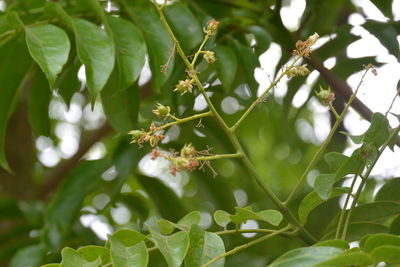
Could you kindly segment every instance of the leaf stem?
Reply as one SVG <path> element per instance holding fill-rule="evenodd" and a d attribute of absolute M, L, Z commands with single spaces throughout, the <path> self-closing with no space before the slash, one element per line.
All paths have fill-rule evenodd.
<path fill-rule="evenodd" d="M 353 94 L 352 94 L 343 111 L 340 115 L 338 119 L 337 119 L 327 137 L 324 142 L 319 148 L 306 168 L 294 189 L 292 191 L 285 202 L 283 203 L 287 204 L 290 203 L 305 181 L 308 173 L 320 158 L 320 157 L 323 153 L 330 142 L 334 134 L 339 126 L 352 103 L 356 97 L 356 96 L 367 73 L 370 68 L 370 67 L 367 66 L 356 89 Z"/>
<path fill-rule="evenodd" d="M 203 156 L 197 157 L 195 158 L 199 161 L 206 161 L 219 159 L 234 158 L 239 158 L 243 156 L 241 153 L 235 153 L 233 154 L 220 154 L 209 156 Z"/>
<path fill-rule="evenodd" d="M 175 125 L 181 124 L 189 121 L 194 120 L 205 117 L 210 116 L 212 116 L 212 113 L 210 111 L 206 112 L 197 114 L 184 118 L 181 119 L 177 118 L 174 116 L 175 121 L 168 123 L 156 128 L 154 131 L 150 131 L 146 134 L 152 134 L 162 129 L 168 128 L 169 127 Z"/>
<path fill-rule="evenodd" d="M 201 267 L 206 267 L 226 257 L 234 254 L 240 251 L 266 240 L 271 238 L 282 233 L 290 229 L 290 225 L 285 227 L 279 230 L 277 230 L 271 233 L 251 241 L 247 243 L 240 246 L 238 246 L 231 250 L 227 252 L 216 257 L 205 264 Z"/>
<path fill-rule="evenodd" d="M 171 37 L 175 42 L 177 51 L 180 56 L 186 65 L 188 70 L 192 75 L 191 77 L 196 84 L 200 92 L 206 100 L 211 113 L 228 137 L 236 150 L 236 152 L 242 155 L 241 159 L 246 169 L 256 181 L 264 192 L 268 195 L 290 224 L 291 224 L 299 230 L 301 238 L 307 243 L 312 244 L 316 242 L 316 240 L 299 222 L 290 210 L 265 183 L 253 166 L 247 155 L 244 151 L 237 137 L 232 130 L 225 122 L 216 109 L 208 95 L 207 96 L 206 91 L 198 77 L 197 73 L 193 65 L 189 62 L 180 45 L 164 16 L 162 9 L 158 6 L 157 2 L 153 0 L 154 5 L 155 4 L 161 20 Z M 266 92 L 260 96 L 259 101 L 265 96 Z M 281 74 L 280 79 L 286 72 L 286 71 Z M 294 65 L 298 58 L 291 64 Z M 274 86 L 273 82 L 270 88 Z M 252 107 L 249 112 L 254 108 Z"/>
<path fill-rule="evenodd" d="M 276 86 L 279 82 L 295 65 L 302 57 L 304 55 L 300 54 L 294 60 L 290 66 L 284 71 L 283 71 L 275 81 L 271 83 L 269 87 L 254 101 L 243 114 L 234 124 L 230 129 L 233 133 L 237 128 L 246 118 L 256 106 L 256 105 L 264 100 L 266 95 L 267 95 L 272 88 Z"/>

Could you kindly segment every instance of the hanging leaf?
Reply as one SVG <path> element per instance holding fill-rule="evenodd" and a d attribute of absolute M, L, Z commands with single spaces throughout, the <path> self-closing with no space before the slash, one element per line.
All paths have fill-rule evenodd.
<path fill-rule="evenodd" d="M 189 238 L 190 242 L 189 249 L 187 256 L 185 259 L 185 266 L 195 267 L 199 267 L 208 262 L 214 258 L 221 255 L 221 254 L 225 253 L 225 249 L 223 241 L 217 234 L 203 231 L 198 225 L 192 225 L 189 234 Z M 225 260 L 223 257 L 222 259 L 210 265 L 210 267 L 223 267 Z"/>
<path fill-rule="evenodd" d="M 165 236 L 155 231 L 150 227 L 148 226 L 150 232 L 153 240 L 159 250 L 166 260 L 169 267 L 179 267 L 182 263 L 184 259 L 189 248 L 189 237 L 187 232 L 179 232 L 169 236 Z"/>
<path fill-rule="evenodd" d="M 45 76 L 41 71 L 42 70 L 37 69 L 34 73 L 30 92 L 28 102 L 28 113 L 29 119 L 32 129 L 36 136 L 50 136 L 50 129 L 49 108 L 51 93 L 48 82 Z"/>
<path fill-rule="evenodd" d="M 153 88 L 159 89 L 168 79 L 172 72 L 174 61 L 173 52 L 174 54 L 174 45 L 159 17 L 153 5 L 150 1 L 130 1 L 122 0 L 123 4 L 129 16 L 142 31 L 146 41 L 149 55 L 149 62 L 152 75 Z"/>
<path fill-rule="evenodd" d="M 363 139 L 364 143 L 368 143 L 373 145 L 377 147 L 379 147 L 388 140 L 389 134 L 389 123 L 387 119 L 383 114 L 379 113 L 374 113 L 372 116 L 370 128 L 369 126 L 368 130 L 364 133 L 364 137 Z"/>
<path fill-rule="evenodd" d="M 348 161 L 344 162 L 338 170 L 336 174 L 335 180 L 337 181 L 341 179 L 346 175 L 351 174 L 357 174 L 361 173 L 364 168 L 365 162 L 361 154 L 361 150 L 357 148 L 347 160 Z"/>
<path fill-rule="evenodd" d="M 395 23 L 391 22 L 382 22 L 374 21 L 370 20 L 363 24 L 363 28 L 364 28 L 377 38 L 381 43 L 389 52 L 391 54 L 397 58 L 399 61 L 400 55 L 400 50 L 399 45 L 395 42 L 392 41 L 397 39 L 398 32 L 396 28 L 397 26 Z"/>
<path fill-rule="evenodd" d="M 82 65 L 77 57 L 74 57 L 70 64 L 67 65 L 64 69 L 60 75 L 55 87 L 58 88 L 58 95 L 59 93 L 67 105 L 69 107 L 73 95 L 81 89 L 81 82 L 78 78 L 78 72 L 80 68 Z"/>
<path fill-rule="evenodd" d="M 160 229 L 163 234 L 170 234 L 175 230 L 173 229 L 177 228 L 183 231 L 189 231 L 191 226 L 193 225 L 197 225 L 200 223 L 201 219 L 201 215 L 199 211 L 193 211 L 186 215 L 180 220 L 176 223 L 176 224 L 164 219 L 161 219 L 157 221 L 157 225 Z"/>
<path fill-rule="evenodd" d="M 350 223 L 348 227 L 346 238 L 345 240 L 349 242 L 358 241 L 364 236 L 367 234 L 381 233 L 385 233 L 389 232 L 387 227 L 380 224 L 364 222 L 357 222 L 355 223 Z M 326 240 L 334 238 L 336 233 L 336 229 L 335 229 L 324 236 L 323 236 L 321 240 Z"/>
<path fill-rule="evenodd" d="M 122 18 L 109 16 L 107 18 L 108 24 L 112 32 L 115 45 L 116 57 L 119 73 L 118 85 L 119 90 L 124 90 L 129 88 L 136 82 L 145 63 L 146 47 L 144 37 L 138 28 L 130 22 Z"/>
<path fill-rule="evenodd" d="M 32 57 L 37 63 L 45 74 L 49 82 L 50 88 L 53 89 L 58 75 L 67 61 L 70 49 L 70 43 L 67 34 L 62 29 L 50 24 L 42 24 L 44 25 L 31 26 L 25 28 L 27 46 Z"/>
<path fill-rule="evenodd" d="M 220 79 L 224 88 L 227 92 L 231 91 L 231 87 L 234 81 L 236 76 L 237 66 L 238 64 L 236 56 L 232 49 L 227 46 L 217 46 L 215 50 L 217 60 L 215 64 L 217 69 L 219 79 Z"/>
<path fill-rule="evenodd" d="M 0 50 L 0 64 L 5 67 L 0 68 L 0 82 L 1 86 L 0 95 L 0 166 L 11 173 L 11 171 L 6 158 L 4 144 L 5 146 L 5 136 L 8 120 L 11 114 L 12 107 L 18 92 L 19 87 L 29 66 L 31 63 L 30 57 L 25 44 L 21 39 L 15 39 L 3 45 Z M 14 63 L 18 62 L 18 64 Z"/>
<path fill-rule="evenodd" d="M 137 244 L 141 241 L 147 241 L 148 239 L 146 236 L 136 231 L 127 229 L 120 229 L 115 232 L 111 235 L 113 239 L 118 241 L 122 244 L 127 247 L 129 247 L 133 246 Z M 105 247 L 110 248 L 110 244 L 111 243 L 107 242 Z"/>
<path fill-rule="evenodd" d="M 353 210 L 350 221 L 355 222 L 360 222 L 375 221 L 387 217 L 400 214 L 400 202 L 382 201 L 375 201 L 377 202 L 368 203 L 355 207 Z M 373 210 L 375 212 L 370 212 Z"/>

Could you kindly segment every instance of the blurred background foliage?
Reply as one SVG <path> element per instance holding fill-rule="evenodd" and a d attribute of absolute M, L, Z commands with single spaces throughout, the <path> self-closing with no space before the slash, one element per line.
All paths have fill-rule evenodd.
<path fill-rule="evenodd" d="M 212 161 L 213 169 L 219 174 L 214 178 L 210 169 L 171 176 L 167 161 L 149 161 L 149 147 L 132 146 L 126 132 L 132 129 L 148 128 L 152 121 L 162 122 L 151 113 L 156 101 L 169 106 L 178 117 L 185 117 L 206 108 L 204 100 L 198 93 L 182 96 L 173 92 L 174 85 L 185 76 L 184 65 L 178 57 L 169 57 L 173 45 L 150 2 L 145 0 L 123 0 L 99 1 L 100 5 L 94 5 L 92 1 L 61 0 L 50 2 L 43 0 L 2 0 L 0 4 L 0 150 L 0 265 L 18 267 L 60 261 L 59 250 L 65 246 L 77 247 L 88 244 L 103 244 L 107 234 L 122 228 L 142 230 L 144 222 L 153 223 L 160 218 L 176 221 L 192 210 L 199 210 L 202 214 L 202 227 L 215 232 L 221 228 L 212 223 L 212 214 L 217 208 L 233 213 L 234 207 L 250 205 L 256 209 L 274 208 L 272 204 L 235 160 Z M 318 86 L 330 86 L 336 93 L 336 107 L 340 112 L 351 91 L 345 80 L 368 63 L 380 66 L 375 57 L 351 58 L 345 49 L 361 37 L 352 34 L 349 16 L 356 14 L 365 20 L 361 26 L 375 36 L 391 55 L 399 59 L 400 22 L 394 20 L 391 0 L 364 1 L 374 5 L 387 18 L 386 22 L 370 20 L 356 0 L 307 1 L 296 27 L 285 27 L 283 21 L 284 9 L 291 5 L 291 0 L 180 0 L 166 6 L 166 15 L 186 54 L 193 54 L 203 38 L 202 29 L 211 17 L 221 22 L 218 33 L 205 47 L 215 52 L 218 59 L 212 66 L 200 61 L 198 68 L 213 102 L 229 124 L 235 122 L 263 88 L 289 60 L 295 42 L 317 32 L 322 38 L 307 64 L 316 70 L 308 78 L 300 77 L 284 81 L 251 115 L 238 130 L 238 136 L 265 181 L 282 198 L 287 196 L 322 140 L 320 132 L 329 132 L 330 123 L 319 125 L 316 114 L 321 114 L 321 107 L 313 95 Z M 232 147 L 214 120 L 207 118 L 202 120 L 203 128 L 193 122 L 170 128 L 160 148 L 178 150 L 186 143 L 191 143 L 199 150 L 211 148 L 213 153 L 231 153 Z M 66 32 L 48 40 L 49 44 L 64 45 L 69 39 L 70 49 L 60 74 L 49 83 L 37 58 L 32 59 L 29 38 L 35 39 L 33 26 L 51 23 Z M 226 259 L 226 266 L 263 266 L 287 250 L 303 245 L 302 240 L 275 237 Z M 337 197 L 313 211 L 305 228 L 321 237 L 340 207 Z M 227 249 L 241 244 L 249 238 L 238 234 L 223 237 Z M 337 134 L 327 151 L 343 151 L 346 147 L 346 137 Z M 294 107 L 293 100 L 302 85 L 307 87 L 305 101 Z M 151 256 L 150 266 L 165 266 L 161 254 L 156 251 Z M 361 201 L 369 202 L 377 182 L 372 179 Z M 367 107 L 356 101 L 354 107 L 367 120 L 371 114 Z M 321 172 L 328 167 L 322 161 L 311 173 Z M 262 54 L 280 50 L 282 54 L 263 59 Z M 334 66 L 325 67 L 323 62 L 335 58 Z M 310 190 L 305 187 L 295 206 Z M 272 72 L 268 73 L 260 67 L 269 65 Z M 169 61 L 164 74 L 159 68 Z M 272 45 L 281 49 L 268 50 Z"/>

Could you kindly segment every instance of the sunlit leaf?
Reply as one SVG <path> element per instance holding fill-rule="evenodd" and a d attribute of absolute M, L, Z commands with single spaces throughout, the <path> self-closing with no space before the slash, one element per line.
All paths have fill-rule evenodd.
<path fill-rule="evenodd" d="M 60 264 L 60 267 L 74 267 L 78 266 L 87 267 L 98 267 L 101 262 L 101 259 L 99 258 L 93 261 L 87 261 L 85 258 L 72 248 L 67 247 L 62 250 L 61 254 L 62 256 L 62 260 Z"/>
<path fill-rule="evenodd" d="M 222 210 L 218 210 L 214 213 L 213 217 L 215 221 L 219 226 L 226 227 L 231 221 L 230 214 Z"/>
<path fill-rule="evenodd" d="M 248 220 L 258 220 L 267 222 L 275 226 L 279 225 L 283 218 L 282 214 L 278 211 L 274 210 L 265 210 L 257 212 L 252 211 L 251 207 L 242 208 L 238 207 L 235 207 L 236 211 L 236 213 L 235 214 L 230 216 L 232 222 L 236 224 L 244 223 Z"/>
<path fill-rule="evenodd" d="M 138 243 L 132 246 L 126 246 L 112 236 L 109 236 L 111 261 L 114 267 L 146 267 L 148 263 L 148 252 L 145 244 L 143 241 L 139 241 Z"/>

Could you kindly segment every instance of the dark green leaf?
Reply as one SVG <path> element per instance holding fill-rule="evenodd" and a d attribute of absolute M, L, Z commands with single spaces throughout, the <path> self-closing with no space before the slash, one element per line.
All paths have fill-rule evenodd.
<path fill-rule="evenodd" d="M 256 51 L 259 55 L 260 54 L 266 51 L 269 47 L 272 41 L 272 38 L 270 34 L 263 28 L 257 25 L 253 25 L 246 28 L 246 29 L 254 35 L 256 42 Z"/>
<path fill-rule="evenodd" d="M 349 249 L 349 245 L 346 241 L 338 239 L 332 239 L 334 240 L 329 240 L 318 242 L 318 243 L 313 245 L 314 247 L 318 246 L 317 247 L 321 246 L 328 247 L 334 247 L 345 250 Z"/>
<path fill-rule="evenodd" d="M 372 251 L 371 256 L 375 262 L 375 263 L 384 262 L 390 264 L 400 264 L 400 247 L 388 246 L 381 246 Z"/>
<path fill-rule="evenodd" d="M 339 168 L 336 174 L 335 180 L 337 181 L 341 179 L 346 175 L 348 174 L 352 174 L 361 173 L 364 167 L 365 163 L 365 162 L 362 157 L 360 151 L 360 149 L 356 149 L 352 154 L 350 158 L 348 158 L 346 162 Z"/>
<path fill-rule="evenodd" d="M 346 239 L 348 242 L 357 241 L 367 234 L 382 233 L 386 233 L 388 232 L 388 228 L 380 224 L 361 222 L 357 222 L 355 223 L 350 223 L 348 227 L 347 236 L 346 234 Z M 336 229 L 323 236 L 322 240 L 325 240 L 334 238 L 336 231 Z"/>
<path fill-rule="evenodd" d="M 371 252 L 378 247 L 383 246 L 395 246 L 400 247 L 400 237 L 392 234 L 376 234 L 368 237 L 363 244 L 363 245 L 362 249 L 367 252 Z"/>
<path fill-rule="evenodd" d="M 212 259 L 224 253 L 225 249 L 223 241 L 217 234 L 203 231 L 200 227 L 196 225 L 192 225 L 189 235 L 190 244 L 188 254 L 185 260 L 185 266 L 190 267 L 199 267 L 208 262 Z M 225 259 L 224 258 L 208 266 L 211 267 L 220 267 L 224 266 Z"/>
<path fill-rule="evenodd" d="M 382 201 L 375 201 L 377 202 L 368 203 L 358 206 L 354 208 L 351 216 L 351 222 L 357 222 L 364 221 L 362 222 L 370 221 L 374 221 L 391 216 L 395 215 L 400 214 L 400 202 Z M 373 210 L 375 212 L 370 212 Z"/>
<path fill-rule="evenodd" d="M 203 39 L 204 35 L 202 28 L 197 19 L 190 9 L 186 5 L 181 2 L 178 2 L 171 5 L 166 6 L 164 11 L 168 22 L 177 38 L 185 53 L 190 53 L 190 51 L 200 45 Z"/>
<path fill-rule="evenodd" d="M 369 255 L 362 252 L 346 252 L 346 253 L 336 256 L 317 265 L 315 266 L 328 266 L 332 267 L 353 266 L 368 266 L 372 264 L 373 264 L 371 257 Z"/>
<path fill-rule="evenodd" d="M 31 90 L 29 95 L 28 104 L 28 114 L 31 126 L 34 133 L 38 136 L 50 136 L 50 127 L 49 110 L 49 106 L 51 95 L 49 84 L 41 70 L 37 69 L 35 72 L 33 77 Z"/>
<path fill-rule="evenodd" d="M 375 6 L 379 8 L 379 9 L 385 16 L 389 18 L 393 18 L 392 9 L 392 2 L 394 1 L 390 0 L 385 1 L 379 0 L 371 0 L 371 1 Z"/>
<path fill-rule="evenodd" d="M 118 81 L 118 75 L 115 69 L 109 79 L 105 87 L 101 93 L 101 98 L 105 114 L 107 117 L 108 121 L 115 130 L 124 133 L 128 132 L 136 127 L 137 118 L 139 109 L 139 89 L 136 83 L 125 90 L 120 90 L 115 86 Z"/>
<path fill-rule="evenodd" d="M 337 152 L 329 152 L 324 155 L 324 158 L 326 162 L 329 166 L 331 170 L 335 172 L 336 171 L 347 161 L 349 157 L 346 156 L 341 153 Z"/>
<path fill-rule="evenodd" d="M 321 174 L 316 177 L 316 178 L 313 185 L 314 190 L 315 190 L 321 199 L 326 200 L 328 199 L 332 191 L 333 184 L 336 182 L 336 178 L 335 180 L 336 175 L 334 174 Z"/>
<path fill-rule="evenodd" d="M 78 78 L 78 72 L 82 64 L 80 63 L 78 58 L 74 58 L 70 64 L 66 66 L 60 75 L 59 78 L 56 83 L 56 88 L 58 88 L 58 92 L 62 97 L 68 107 L 72 98 L 73 94 L 79 91 L 81 87 L 81 83 Z"/>
<path fill-rule="evenodd" d="M 16 98 L 19 87 L 28 68 L 31 62 L 30 57 L 25 44 L 21 39 L 15 39 L 17 40 L 10 41 L 1 47 L 0 52 L 0 63 L 2 67 L 0 69 L 0 83 L 2 88 L 0 91 L 0 166 L 10 172 L 11 171 L 6 158 L 4 145 L 5 141 L 5 136 L 8 120 L 11 114 L 12 106 Z M 18 64 L 14 63 L 18 62 Z"/>
<path fill-rule="evenodd" d="M 101 264 L 101 259 L 99 258 L 94 261 L 88 262 L 85 258 L 72 248 L 67 247 L 63 249 L 61 253 L 62 257 L 62 261 L 61 262 L 60 267 L 75 267 L 79 266 L 86 267 L 97 267 Z"/>
<path fill-rule="evenodd" d="M 389 140 L 388 146 L 394 153 L 394 148 L 396 144 L 398 139 L 398 135 L 400 131 L 400 127 L 397 127 L 393 129 L 390 132 L 391 136 L 393 133 L 393 137 Z"/>
<path fill-rule="evenodd" d="M 323 199 L 321 199 L 317 192 L 311 192 L 304 198 L 303 199 L 301 203 L 298 211 L 300 223 L 303 225 L 307 222 L 307 218 L 310 212 L 320 205 L 325 202 Z M 329 196 L 328 199 L 332 198 L 337 197 L 348 191 L 348 189 L 346 188 L 333 188 L 332 192 Z"/>
<path fill-rule="evenodd" d="M 18 250 L 16 254 L 12 258 L 9 266 L 12 267 L 21 267 L 34 266 L 38 266 L 42 261 L 43 256 L 45 252 L 45 248 L 43 244 L 35 244 Z"/>
<path fill-rule="evenodd" d="M 111 248 L 110 249 L 111 260 L 114 267 L 146 267 L 148 263 L 148 252 L 145 244 L 142 240 L 136 244 L 132 246 L 126 246 L 120 242 L 115 238 L 113 236 L 109 236 L 109 240 Z"/>
<path fill-rule="evenodd" d="M 48 208 L 45 218 L 45 224 L 43 236 L 46 243 L 52 250 L 60 249 L 68 235 L 74 222 L 79 214 L 83 200 L 101 181 L 100 175 L 110 167 L 109 159 L 100 159 L 102 160 L 88 161 L 83 161 L 69 174 L 64 183 L 59 189 Z"/>
<path fill-rule="evenodd" d="M 219 79 L 221 80 L 222 84 L 226 91 L 231 91 L 231 87 L 234 80 L 235 80 L 237 68 L 237 59 L 235 54 L 232 50 L 232 49 L 227 46 L 218 46 L 215 50 L 217 60 L 215 64 L 217 69 Z"/>
<path fill-rule="evenodd" d="M 377 147 L 379 147 L 388 139 L 389 135 L 389 123 L 387 119 L 383 114 L 379 113 L 374 113 L 372 117 L 371 124 L 370 126 L 364 135 L 363 142 L 371 144 Z"/>
<path fill-rule="evenodd" d="M 235 207 L 236 211 L 236 215 L 230 215 L 231 221 L 237 225 L 243 223 L 244 223 L 248 220 L 258 220 L 267 222 L 275 226 L 279 225 L 283 218 L 282 214 L 278 211 L 274 210 L 265 210 L 258 212 L 256 212 L 252 211 L 251 207 L 242 208 L 238 207 Z"/>
<path fill-rule="evenodd" d="M 398 216 L 394 219 L 390 225 L 389 233 L 396 234 L 396 235 L 400 235 L 400 215 Z"/>
<path fill-rule="evenodd" d="M 375 195 L 375 201 L 400 201 L 400 178 L 394 178 L 390 180 L 384 183 L 384 184 Z"/>
<path fill-rule="evenodd" d="M 137 244 L 141 241 L 147 241 L 147 237 L 140 233 L 136 231 L 127 229 L 120 229 L 112 234 L 113 238 L 118 241 L 122 244 L 127 247 L 129 247 L 133 246 Z M 107 242 L 106 247 L 108 247 L 111 245 Z"/>
<path fill-rule="evenodd" d="M 159 17 L 153 5 L 150 1 L 129 1 L 123 0 L 124 5 L 129 16 L 142 31 L 144 35 L 147 45 L 149 56 L 149 63 L 153 78 L 152 80 L 154 88 L 159 89 L 167 80 L 172 72 L 172 68 L 174 64 L 174 58 L 170 59 L 172 50 L 174 46 L 173 43 Z M 161 72 L 161 68 L 166 64 L 168 65 L 164 73 Z"/>
<path fill-rule="evenodd" d="M 143 35 L 135 25 L 128 21 L 118 17 L 111 17 L 107 17 L 108 24 L 112 32 L 115 45 L 117 63 L 119 71 L 119 90 L 123 90 L 132 86 L 137 80 L 145 62 L 146 47 Z"/>
<path fill-rule="evenodd" d="M 157 247 L 160 251 L 166 260 L 169 267 L 179 267 L 182 263 L 184 259 L 189 248 L 189 237 L 187 232 L 179 232 L 169 236 L 165 236 L 155 231 L 149 227 L 150 232 L 153 240 Z"/>
<path fill-rule="evenodd" d="M 218 210 L 214 213 L 213 217 L 215 221 L 219 226 L 226 227 L 231 221 L 230 214 L 222 210 Z"/>
<path fill-rule="evenodd" d="M 333 247 L 307 247 L 301 248 L 294 249 L 284 254 L 275 260 L 269 267 L 284 267 L 305 266 L 314 266 L 324 261 L 334 257 L 342 253 L 343 250 Z"/>
<path fill-rule="evenodd" d="M 400 49 L 398 43 L 392 40 L 396 40 L 398 33 L 396 29 L 396 25 L 386 22 L 370 21 L 365 22 L 362 27 L 364 28 L 377 38 L 381 43 L 382 45 L 388 49 L 389 53 L 396 57 L 398 60 L 400 57 Z"/>
<path fill-rule="evenodd" d="M 45 74 L 49 82 L 51 90 L 53 89 L 58 75 L 67 61 L 70 49 L 70 43 L 67 34 L 62 29 L 50 24 L 42 24 L 44 25 L 31 26 L 25 28 L 27 46 L 32 57 L 37 63 Z"/>
<path fill-rule="evenodd" d="M 92 245 L 81 247 L 76 251 L 80 254 L 89 262 L 97 260 L 99 257 L 101 260 L 101 265 L 105 265 L 109 263 L 110 263 L 110 253 L 108 249 L 103 247 Z"/>

